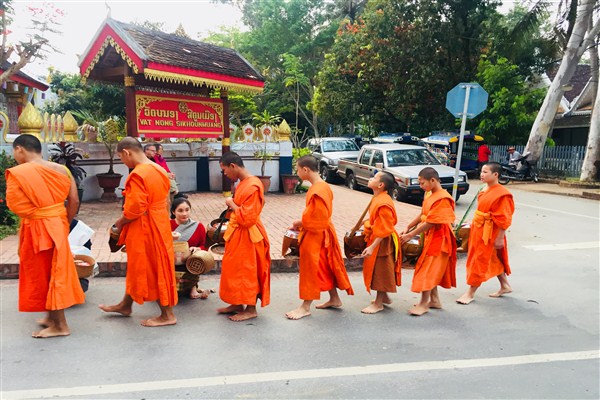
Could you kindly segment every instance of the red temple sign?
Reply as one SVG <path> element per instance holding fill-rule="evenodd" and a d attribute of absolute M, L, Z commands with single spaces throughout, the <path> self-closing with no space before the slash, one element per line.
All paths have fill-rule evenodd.
<path fill-rule="evenodd" d="M 201 138 L 219 137 L 223 135 L 223 101 L 219 99 L 157 93 L 142 91 L 136 91 L 135 95 L 136 101 L 136 110 L 137 130 L 138 134 L 154 137 L 178 137 Z"/>

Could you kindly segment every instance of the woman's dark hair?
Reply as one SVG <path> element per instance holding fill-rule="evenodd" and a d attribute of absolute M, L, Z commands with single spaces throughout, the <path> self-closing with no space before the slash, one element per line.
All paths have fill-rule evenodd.
<path fill-rule="evenodd" d="M 186 203 L 191 209 L 191 204 L 187 198 L 182 197 L 178 197 L 173 200 L 170 210 L 171 214 L 170 218 L 173 219 L 175 218 L 175 211 L 181 204 Z"/>

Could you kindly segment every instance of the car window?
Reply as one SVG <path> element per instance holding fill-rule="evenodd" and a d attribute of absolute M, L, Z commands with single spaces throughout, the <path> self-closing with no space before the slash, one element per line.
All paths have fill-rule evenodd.
<path fill-rule="evenodd" d="M 368 165 L 373 151 L 372 149 L 365 149 L 363 153 L 359 162 L 359 163 Z"/>
<path fill-rule="evenodd" d="M 355 142 L 350 140 L 345 141 L 337 140 L 332 141 L 323 141 L 323 152 L 336 152 L 353 151 L 357 151 L 359 150 Z"/>
<path fill-rule="evenodd" d="M 378 163 L 383 163 L 383 152 L 381 151 L 375 151 L 372 158 L 370 165 L 373 166 L 374 166 Z"/>
<path fill-rule="evenodd" d="M 388 151 L 387 156 L 388 166 L 391 167 L 418 165 L 439 165 L 440 163 L 434 155 L 428 149 L 407 149 L 405 150 L 396 150 Z"/>

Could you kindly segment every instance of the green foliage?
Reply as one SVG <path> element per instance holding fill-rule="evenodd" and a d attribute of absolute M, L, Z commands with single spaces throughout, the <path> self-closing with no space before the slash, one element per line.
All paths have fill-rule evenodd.
<path fill-rule="evenodd" d="M 257 123 L 257 127 L 259 127 L 267 125 L 271 126 L 277 124 L 282 118 L 278 115 L 274 115 L 270 114 L 268 110 L 264 110 L 262 114 L 256 113 L 252 113 L 253 121 Z M 265 172 L 266 162 L 272 159 L 273 155 L 272 153 L 267 152 L 267 138 L 265 135 L 263 138 L 264 145 L 263 149 L 256 152 L 255 157 L 262 160 L 261 167 L 261 176 L 265 176 Z"/>
<path fill-rule="evenodd" d="M 77 159 L 83 159 L 83 150 L 76 148 L 73 143 L 60 142 L 48 145 L 49 160 L 66 166 L 71 173 L 78 187 L 80 187 L 81 183 L 87 174 L 84 169 L 77 165 Z"/>
<path fill-rule="evenodd" d="M 61 114 L 67 111 L 82 110 L 87 110 L 93 114 L 104 115 L 108 115 L 125 116 L 125 98 L 123 86 L 109 85 L 97 82 L 88 82 L 84 85 L 79 74 L 64 73 L 59 71 L 55 71 L 51 69 L 50 74 L 51 79 L 50 86 L 51 90 L 58 95 L 58 99 L 54 102 L 47 102 L 45 112 Z"/>
<path fill-rule="evenodd" d="M 556 145 L 555 141 L 552 138 L 548 137 L 546 139 L 545 146 L 548 147 L 555 147 Z"/>
<path fill-rule="evenodd" d="M 0 233 L 0 240 L 3 233 L 12 232 L 8 235 L 15 233 L 12 229 L 8 229 L 3 227 L 14 227 L 19 218 L 9 210 L 6 204 L 6 187 L 5 172 L 7 169 L 17 165 L 16 161 L 3 150 L 0 154 L 0 225 L 3 229 Z"/>
<path fill-rule="evenodd" d="M 510 144 L 517 145 L 526 143 L 532 125 L 543 100 L 545 93 L 544 89 L 534 90 L 527 85 L 524 77 L 520 75 L 518 66 L 511 63 L 504 57 L 493 61 L 484 56 L 480 61 L 477 80 L 489 94 L 488 108 L 470 124 L 478 124 L 476 131 L 490 143 Z"/>
<path fill-rule="evenodd" d="M 309 149 L 310 148 L 304 147 L 300 148 L 293 148 L 292 151 L 292 172 L 293 174 L 297 174 L 296 163 L 299 158 L 305 155 L 309 155 L 313 152 Z"/>

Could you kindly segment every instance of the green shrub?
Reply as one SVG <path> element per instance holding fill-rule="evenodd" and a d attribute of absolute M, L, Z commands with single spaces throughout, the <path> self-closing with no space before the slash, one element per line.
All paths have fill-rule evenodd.
<path fill-rule="evenodd" d="M 0 154 L 0 226 L 5 227 L 12 227 L 16 226 L 18 219 L 8 208 L 6 204 L 6 185 L 5 174 L 5 170 L 16 165 L 16 161 L 11 157 L 4 151 Z M 1 237 L 1 231 L 0 234 Z"/>
<path fill-rule="evenodd" d="M 305 155 L 309 155 L 313 152 L 308 148 L 304 147 L 302 148 L 293 148 L 292 151 L 292 168 L 293 174 L 297 174 L 296 167 L 296 161 L 301 157 Z"/>

